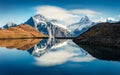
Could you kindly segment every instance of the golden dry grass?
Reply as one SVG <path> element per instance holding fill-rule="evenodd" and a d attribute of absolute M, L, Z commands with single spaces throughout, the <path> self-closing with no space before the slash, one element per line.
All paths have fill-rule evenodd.
<path fill-rule="evenodd" d="M 43 34 L 39 32 L 34 28 L 29 25 L 25 24 L 22 24 L 15 27 L 6 29 L 1 29 L 0 32 L 0 39 L 3 38 L 23 38 L 36 37 L 45 37 L 45 35 L 43 35 Z"/>

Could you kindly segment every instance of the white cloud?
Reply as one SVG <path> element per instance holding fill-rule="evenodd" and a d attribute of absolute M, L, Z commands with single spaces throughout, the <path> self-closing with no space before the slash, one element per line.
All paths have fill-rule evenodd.
<path fill-rule="evenodd" d="M 112 17 L 108 17 L 107 19 L 109 20 L 116 21 L 116 19 Z"/>
<path fill-rule="evenodd" d="M 45 54 L 41 57 L 34 58 L 38 61 L 37 62 L 36 64 L 44 66 L 49 66 L 61 64 L 67 61 L 68 59 L 69 58 L 73 56 L 74 55 L 66 51 L 57 51 L 55 52 L 50 52 Z"/>
<path fill-rule="evenodd" d="M 107 18 L 101 17 L 96 17 L 98 18 L 94 18 L 93 21 L 96 22 L 106 22 L 108 20 L 112 20 L 113 22 L 117 22 L 119 20 L 113 17 L 105 17 Z"/>
<path fill-rule="evenodd" d="M 37 10 L 36 14 L 40 14 L 44 15 L 49 18 L 51 19 L 55 18 L 53 19 L 58 19 L 59 18 L 61 20 L 67 19 L 71 17 L 74 17 L 74 15 L 68 13 L 66 10 L 59 7 L 53 6 L 41 6 L 34 8 Z"/>
<path fill-rule="evenodd" d="M 101 14 L 101 13 L 88 9 L 76 9 L 69 11 L 74 14 L 83 15 L 90 16 L 88 17 L 93 17 L 93 16 Z"/>
<path fill-rule="evenodd" d="M 93 21 L 96 22 L 106 22 L 106 18 L 102 17 L 97 17 L 99 18 L 94 18 Z"/>
<path fill-rule="evenodd" d="M 56 6 L 52 6 L 47 5 L 43 6 L 39 6 L 35 7 L 36 12 L 34 13 L 43 15 L 47 18 L 52 19 L 56 19 L 64 23 L 64 24 L 68 24 L 66 25 L 73 23 L 78 22 L 83 15 L 87 15 L 88 17 L 92 17 L 99 14 L 98 12 L 88 9 L 77 9 L 67 10 Z"/>
<path fill-rule="evenodd" d="M 68 21 L 71 22 L 75 19 L 74 18 L 78 17 L 78 16 L 71 14 L 66 10 L 62 8 L 54 6 L 39 6 L 35 8 L 36 12 L 36 14 L 40 14 L 45 16 L 46 17 L 50 19 L 55 19 L 66 22 Z"/>

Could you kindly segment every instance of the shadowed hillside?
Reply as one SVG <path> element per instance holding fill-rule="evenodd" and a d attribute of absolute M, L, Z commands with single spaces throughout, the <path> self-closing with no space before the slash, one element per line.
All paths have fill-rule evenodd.
<path fill-rule="evenodd" d="M 82 34 L 78 36 L 78 37 L 73 40 L 75 42 L 78 44 L 86 44 L 84 45 L 88 44 L 97 45 L 103 46 L 114 47 L 120 48 L 120 23 L 100 23 L 92 27 L 88 30 Z"/>

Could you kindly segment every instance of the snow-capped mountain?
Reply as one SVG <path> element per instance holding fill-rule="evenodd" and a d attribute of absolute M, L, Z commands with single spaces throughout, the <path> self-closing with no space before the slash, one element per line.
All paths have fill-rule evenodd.
<path fill-rule="evenodd" d="M 18 25 L 12 22 L 8 22 L 7 24 L 1 27 L 1 29 L 7 29 L 8 28 L 17 26 Z"/>
<path fill-rule="evenodd" d="M 38 14 L 34 16 L 33 16 L 24 23 L 30 25 L 33 27 L 37 30 L 41 32 L 46 35 L 50 35 L 49 34 L 47 30 L 47 21 L 44 16 L 43 16 L 39 14 Z"/>
<path fill-rule="evenodd" d="M 63 25 L 58 23 L 57 20 L 51 20 L 50 23 L 52 31 L 52 35 L 54 35 L 56 37 L 70 37 L 71 36 L 69 31 L 68 31 L 67 27 L 66 27 Z"/>
<path fill-rule="evenodd" d="M 80 21 L 77 23 L 72 24 L 67 27 L 70 29 L 70 30 L 73 37 L 76 37 L 84 32 L 92 26 L 96 24 L 90 20 L 87 16 L 83 16 L 85 17 L 82 17 Z"/>
<path fill-rule="evenodd" d="M 34 16 L 33 16 L 24 23 L 27 24 L 28 24 L 32 26 L 32 27 L 36 27 L 37 29 L 37 26 L 39 23 L 44 24 L 46 24 L 47 21 L 44 16 L 43 16 L 39 14 L 38 14 Z"/>
<path fill-rule="evenodd" d="M 27 21 L 26 20 L 25 24 L 28 24 L 35 28 L 37 28 L 35 29 L 42 33 L 49 36 L 54 37 L 66 37 L 70 36 L 70 34 L 68 30 L 61 24 L 60 24 L 55 20 L 48 21 L 45 17 L 39 14 L 36 15 L 32 17 Z"/>
<path fill-rule="evenodd" d="M 57 22 L 59 21 L 56 20 L 52 20 L 50 21 L 53 25 L 58 26 L 62 28 L 67 29 L 67 27 Z"/>

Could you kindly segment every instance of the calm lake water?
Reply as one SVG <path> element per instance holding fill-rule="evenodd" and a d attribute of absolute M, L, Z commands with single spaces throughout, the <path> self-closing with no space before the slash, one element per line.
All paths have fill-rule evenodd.
<path fill-rule="evenodd" d="M 115 49 L 99 47 L 89 46 L 79 46 L 72 41 L 73 40 L 61 39 L 17 39 L 15 40 L 0 40 L 0 75 L 120 75 L 120 64 L 119 60 L 120 58 L 120 51 Z"/>

